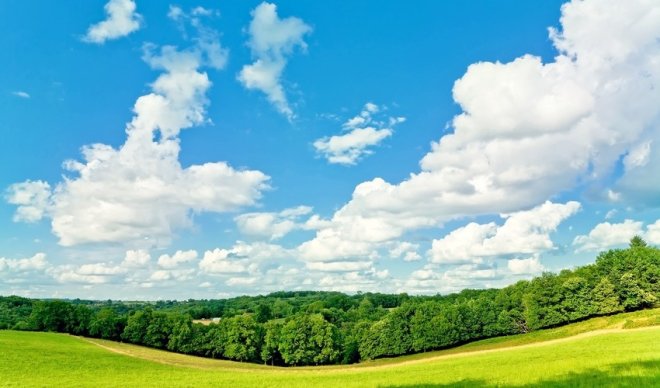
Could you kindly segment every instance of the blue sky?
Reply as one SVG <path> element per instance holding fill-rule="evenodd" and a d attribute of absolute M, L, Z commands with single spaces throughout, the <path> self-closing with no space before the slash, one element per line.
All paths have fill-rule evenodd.
<path fill-rule="evenodd" d="M 0 293 L 42 297 L 170 299 L 207 298 L 295 289 L 424 293 L 447 293 L 466 288 L 498 287 L 542 273 L 591 263 L 601 250 L 622 246 L 636 233 L 660 245 L 658 178 L 660 75 L 660 11 L 653 1 L 495 2 L 480 1 L 360 2 L 160 2 L 115 0 L 52 3 L 8 0 L 0 4 L 0 46 L 7 52 L 0 75 L 0 188 Z"/>

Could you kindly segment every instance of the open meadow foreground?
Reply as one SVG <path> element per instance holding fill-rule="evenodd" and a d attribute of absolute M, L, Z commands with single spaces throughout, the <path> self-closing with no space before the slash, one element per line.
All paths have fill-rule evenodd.
<path fill-rule="evenodd" d="M 0 271 L 0 387 L 376 387 L 511 386 L 660 387 L 660 0 L 0 0 Z"/>
<path fill-rule="evenodd" d="M 307 387 L 373 387 L 512 386 L 657 387 L 660 383 L 660 309 L 598 318 L 558 328 L 522 335 L 480 341 L 458 348 L 418 355 L 372 361 L 350 366 L 337 366 L 282 368 L 192 357 L 138 346 L 95 339 L 88 339 L 62 334 L 0 331 L 0 386 L 146 386 Z"/>

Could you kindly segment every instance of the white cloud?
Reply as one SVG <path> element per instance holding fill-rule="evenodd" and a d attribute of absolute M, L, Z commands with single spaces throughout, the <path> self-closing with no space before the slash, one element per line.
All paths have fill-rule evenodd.
<path fill-rule="evenodd" d="M 29 181 L 13 184 L 7 189 L 5 198 L 9 204 L 19 205 L 13 217 L 14 222 L 35 222 L 41 220 L 49 207 L 49 199 L 51 191 L 50 186 L 47 182 L 41 181 Z"/>
<path fill-rule="evenodd" d="M 23 272 L 37 270 L 43 270 L 48 268 L 49 264 L 46 258 L 46 253 L 38 253 L 33 256 L 29 258 L 15 259 L 11 259 L 3 257 L 0 257 L 0 274 L 7 272 Z"/>
<path fill-rule="evenodd" d="M 430 261 L 436 263 L 454 264 L 478 262 L 482 256 L 489 253 L 484 251 L 483 245 L 485 241 L 495 235 L 498 229 L 496 223 L 482 224 L 478 224 L 473 222 L 462 227 L 455 229 L 440 240 L 434 239 L 432 243 L 432 247 L 429 253 Z"/>
<path fill-rule="evenodd" d="M 225 161 L 182 167 L 178 159 L 180 150 L 179 132 L 183 129 L 204 123 L 207 104 L 206 92 L 211 85 L 207 74 L 199 69 L 203 66 L 218 66 L 224 64 L 215 34 L 204 30 L 194 47 L 186 50 L 179 50 L 171 46 L 164 46 L 158 53 L 152 45 L 145 46 L 144 60 L 153 68 L 165 71 L 151 85 L 152 92 L 137 99 L 134 106 L 134 118 L 126 125 L 127 140 L 118 149 L 102 144 L 87 145 L 82 150 L 84 162 L 68 160 L 64 166 L 72 175 L 57 185 L 48 199 L 49 186 L 45 183 L 29 181 L 10 187 L 9 201 L 20 206 L 15 216 L 16 220 L 35 221 L 45 215 L 52 219 L 52 230 L 64 247 L 87 243 L 123 243 L 140 246 L 162 246 L 168 244 L 176 230 L 192 226 L 192 214 L 204 212 L 225 212 L 254 204 L 267 186 L 268 177 L 259 171 L 233 169 Z"/>
<path fill-rule="evenodd" d="M 291 120 L 296 117 L 289 104 L 281 80 L 281 76 L 291 54 L 296 47 L 306 49 L 306 44 L 302 38 L 311 31 L 311 27 L 304 23 L 301 19 L 294 17 L 280 19 L 277 14 L 276 5 L 264 2 L 254 9 L 251 14 L 253 18 L 249 26 L 250 39 L 248 43 L 256 62 L 244 66 L 238 76 L 238 80 L 248 89 L 254 89 L 262 91 L 277 110 Z"/>
<path fill-rule="evenodd" d="M 194 19 L 201 16 L 212 16 L 219 13 L 219 12 L 199 6 L 192 8 L 188 14 L 181 7 L 174 5 L 170 5 L 168 10 L 167 17 L 171 19 L 178 22 L 183 21 L 183 19 Z M 199 23 L 199 19 L 195 19 L 197 20 L 192 20 L 193 23 Z"/>
<path fill-rule="evenodd" d="M 544 266 L 540 262 L 539 256 L 535 256 L 525 259 L 515 259 L 508 260 L 507 265 L 508 269 L 514 274 L 522 274 L 526 275 L 530 274 L 535 275 L 540 273 L 544 270 Z"/>
<path fill-rule="evenodd" d="M 628 219 L 621 223 L 612 223 L 606 222 L 598 224 L 590 231 L 588 235 L 582 235 L 576 236 L 573 242 L 573 246 L 576 247 L 576 252 L 589 251 L 595 251 L 604 250 L 615 246 L 628 244 L 631 238 L 636 235 L 643 235 L 642 222 L 635 221 Z"/>
<path fill-rule="evenodd" d="M 327 138 L 323 138 L 315 141 L 314 146 L 318 152 L 324 155 L 330 163 L 348 165 L 354 165 L 362 157 L 372 152 L 366 148 L 380 143 L 384 139 L 392 135 L 392 131 L 389 129 L 378 130 L 372 127 L 366 128 L 355 129 L 348 133 L 343 135 L 338 135 Z"/>
<path fill-rule="evenodd" d="M 643 237 L 644 237 L 647 242 L 651 244 L 658 245 L 660 245 L 660 219 L 655 222 L 655 223 L 647 225 L 647 230 Z"/>
<path fill-rule="evenodd" d="M 320 278 L 315 285 L 316 289 L 337 291 L 349 293 L 354 293 L 360 291 L 374 291 L 382 289 L 389 276 L 388 271 L 379 271 L 373 270 L 368 272 L 363 272 L 355 271 L 338 274 L 327 274 Z"/>
<path fill-rule="evenodd" d="M 245 261 L 237 261 L 229 259 L 232 252 L 231 250 L 217 248 L 213 250 L 205 252 L 202 260 L 200 261 L 199 266 L 202 271 L 212 274 L 228 274 L 245 272 L 247 269 Z"/>
<path fill-rule="evenodd" d="M 150 261 L 151 257 L 148 251 L 140 249 L 142 250 L 130 250 L 126 251 L 125 257 L 122 262 L 121 266 L 125 268 L 142 268 L 146 266 Z"/>
<path fill-rule="evenodd" d="M 112 40 L 126 36 L 140 28 L 142 17 L 136 11 L 136 3 L 132 0 L 110 0 L 104 7 L 105 11 L 107 15 L 107 19 L 91 26 L 89 28 L 83 40 L 92 43 L 101 44 L 108 40 Z"/>
<path fill-rule="evenodd" d="M 174 255 L 169 255 L 165 254 L 160 256 L 158 260 L 158 266 L 169 269 L 175 268 L 184 263 L 190 262 L 196 259 L 198 255 L 196 251 L 192 250 L 185 251 L 177 250 Z"/>
<path fill-rule="evenodd" d="M 67 284 L 68 283 L 96 284 L 103 284 L 109 282 L 110 279 L 106 276 L 100 275 L 86 275 L 78 274 L 73 267 L 61 267 L 57 269 L 52 271 L 51 273 L 54 279 L 61 283 Z"/>
<path fill-rule="evenodd" d="M 306 268 L 312 271 L 329 272 L 348 272 L 368 270 L 368 269 L 372 268 L 373 263 L 369 261 L 338 261 L 334 262 L 310 262 L 306 263 Z"/>
<path fill-rule="evenodd" d="M 162 282 L 172 280 L 179 282 L 187 281 L 192 279 L 195 271 L 194 269 L 183 269 L 179 270 L 157 270 L 152 273 L 148 280 L 151 282 Z"/>
<path fill-rule="evenodd" d="M 643 0 L 626 2 L 586 0 L 568 3 L 562 7 L 562 30 L 551 32 L 551 39 L 560 52 L 553 61 L 544 64 L 539 57 L 524 55 L 508 63 L 479 62 L 470 66 L 465 74 L 454 85 L 453 96 L 463 111 L 452 120 L 453 130 L 432 144 L 432 150 L 420 161 L 421 171 L 395 185 L 378 178 L 357 185 L 350 200 L 331 217 L 332 226 L 318 230 L 316 238 L 302 245 L 306 250 L 316 246 L 321 253 L 339 258 L 344 256 L 348 243 L 358 247 L 353 253 L 366 253 L 379 243 L 394 239 L 413 229 L 438 226 L 449 220 L 471 216 L 513 212 L 528 209 L 576 186 L 596 187 L 606 182 L 621 157 L 648 140 L 644 131 L 657 131 L 660 95 L 660 69 L 657 65 L 660 55 L 657 39 L 660 28 L 660 4 Z M 658 202 L 656 181 L 660 173 L 660 163 L 654 163 L 655 150 L 660 141 L 653 141 L 647 165 L 625 172 L 639 174 L 637 191 L 652 192 L 645 199 Z M 630 192 L 630 187 L 621 186 L 619 191 Z"/>
<path fill-rule="evenodd" d="M 249 244 L 238 240 L 234 246 L 228 249 L 217 248 L 213 250 L 206 251 L 202 259 L 199 264 L 199 268 L 203 271 L 210 274 L 225 274 L 249 272 L 254 273 L 258 272 L 261 263 L 266 262 L 275 262 L 292 257 L 292 252 L 278 245 L 270 244 L 260 242 Z"/>
<path fill-rule="evenodd" d="M 363 157 L 372 153 L 369 148 L 377 145 L 386 138 L 392 135 L 394 126 L 405 121 L 404 117 L 390 117 L 386 120 L 382 121 L 377 120 L 373 115 L 380 111 L 380 107 L 372 103 L 366 103 L 360 114 L 346 121 L 343 125 L 344 134 L 326 137 L 316 140 L 313 144 L 317 152 L 327 159 L 330 164 L 354 165 Z"/>
<path fill-rule="evenodd" d="M 647 141 L 638 145 L 630 150 L 623 160 L 624 166 L 626 170 L 630 170 L 638 167 L 642 167 L 648 164 L 651 151 L 651 147 L 652 141 Z"/>
<path fill-rule="evenodd" d="M 47 273 L 60 283 L 103 284 L 108 283 L 127 273 L 127 269 L 122 267 L 106 263 L 92 263 L 79 266 L 69 265 L 64 265 L 48 268 Z"/>
<path fill-rule="evenodd" d="M 300 222 L 300 217 L 307 215 L 312 212 L 312 208 L 307 206 L 298 206 L 298 207 L 286 209 L 280 212 L 255 212 L 242 214 L 234 218 L 236 224 L 241 232 L 248 235 L 262 237 L 272 240 L 280 239 L 292 231 L 298 229 L 308 229 L 313 227 L 314 218 L 309 224 Z"/>
<path fill-rule="evenodd" d="M 392 258 L 402 258 L 406 261 L 416 261 L 421 260 L 421 256 L 418 254 L 419 244 L 415 244 L 408 242 L 394 242 L 393 245 L 389 250 L 389 256 Z"/>
<path fill-rule="evenodd" d="M 400 292 L 428 294 L 447 293 L 456 292 L 468 288 L 474 288 L 493 287 L 500 286 L 503 280 L 508 275 L 512 275 L 508 272 L 498 268 L 496 263 L 484 263 L 462 264 L 443 271 L 435 264 L 428 264 L 412 273 L 408 278 L 398 284 L 398 288 Z"/>
<path fill-rule="evenodd" d="M 569 202 L 565 204 L 545 203 L 529 210 L 500 215 L 506 220 L 500 227 L 494 223 L 483 224 L 471 223 L 463 227 L 455 229 L 443 238 L 438 240 L 434 239 L 429 253 L 431 262 L 438 263 L 478 263 L 484 257 L 504 256 L 539 253 L 553 249 L 554 245 L 550 237 L 550 233 L 554 232 L 562 221 L 575 214 L 580 208 L 580 204 L 576 202 Z"/>
<path fill-rule="evenodd" d="M 113 266 L 106 263 L 95 263 L 91 264 L 86 264 L 82 265 L 76 269 L 76 273 L 83 275 L 116 275 L 126 273 L 126 269 L 119 266 Z"/>
<path fill-rule="evenodd" d="M 620 223 L 613 223 L 605 222 L 597 225 L 586 235 L 582 235 L 576 236 L 573 242 L 573 246 L 576 247 L 576 252 L 589 251 L 600 251 L 619 246 L 624 246 L 629 244 L 631 238 L 637 235 L 641 237 L 651 244 L 656 245 L 660 244 L 660 220 L 646 226 L 646 230 L 643 229 L 643 222 L 627 219 Z"/>
<path fill-rule="evenodd" d="M 207 9 L 201 6 L 197 6 L 191 10 L 191 14 L 194 16 L 209 16 L 214 14 L 214 10 Z"/>
<path fill-rule="evenodd" d="M 31 97 L 27 92 L 23 91 L 16 91 L 12 92 L 13 95 L 24 99 L 28 99 Z"/>
<path fill-rule="evenodd" d="M 255 277 L 231 277 L 225 282 L 228 286 L 232 287 L 241 286 L 250 286 L 254 285 L 257 281 L 258 279 Z"/>
<path fill-rule="evenodd" d="M 175 21 L 180 21 L 185 15 L 185 13 L 181 7 L 173 5 L 170 5 L 168 10 L 167 17 Z"/>
<path fill-rule="evenodd" d="M 606 220 L 609 219 L 613 218 L 617 213 L 618 211 L 615 209 L 611 209 L 606 213 L 605 218 Z"/>

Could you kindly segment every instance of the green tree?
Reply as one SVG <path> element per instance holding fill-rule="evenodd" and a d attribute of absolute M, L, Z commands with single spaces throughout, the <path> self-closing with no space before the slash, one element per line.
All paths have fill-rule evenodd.
<path fill-rule="evenodd" d="M 153 311 L 150 307 L 143 310 L 139 310 L 129 315 L 126 326 L 121 336 L 122 339 L 126 341 L 138 344 L 146 344 L 145 339 Z"/>
<path fill-rule="evenodd" d="M 261 331 L 261 327 L 249 313 L 226 319 L 221 322 L 220 327 L 225 331 L 225 343 L 223 355 L 227 358 L 238 361 L 255 361 L 259 359 L 262 336 Z"/>
<path fill-rule="evenodd" d="M 93 314 L 92 310 L 87 307 L 83 305 L 77 305 L 72 307 L 71 314 L 71 319 L 67 331 L 72 334 L 77 335 L 87 335 Z"/>
<path fill-rule="evenodd" d="M 441 342 L 440 333 L 436 324 L 433 320 L 433 318 L 441 313 L 441 306 L 436 302 L 427 301 L 415 307 L 415 312 L 410 321 L 410 327 L 412 338 L 412 349 L 417 352 L 437 348 Z"/>
<path fill-rule="evenodd" d="M 571 276 L 562 282 L 562 293 L 563 291 L 562 304 L 563 312 L 569 321 L 574 321 L 596 313 L 593 303 L 591 302 L 592 296 L 592 291 L 584 278 L 577 276 Z"/>
<path fill-rule="evenodd" d="M 203 336 L 203 340 L 200 344 L 199 341 L 196 341 L 197 344 L 202 346 L 197 346 L 196 349 L 200 349 L 206 357 L 221 358 L 224 353 L 224 348 L 226 340 L 226 336 L 224 330 L 222 330 L 219 324 L 211 324 L 205 332 Z"/>
<path fill-rule="evenodd" d="M 596 314 L 608 314 L 623 311 L 623 307 L 620 303 L 619 298 L 613 285 L 607 277 L 602 277 L 599 282 L 593 290 L 592 294 L 592 298 Z"/>
<path fill-rule="evenodd" d="M 194 336 L 192 318 L 188 315 L 183 315 L 178 314 L 170 316 L 171 330 L 167 344 L 167 349 L 172 351 L 190 354 L 194 353 L 193 342 Z"/>
<path fill-rule="evenodd" d="M 313 364 L 317 365 L 322 364 L 331 363 L 337 360 L 339 356 L 338 341 L 338 332 L 336 327 L 332 324 L 326 321 L 321 314 L 314 314 L 310 315 L 300 315 L 289 320 L 282 328 L 279 350 L 285 362 L 290 365 L 308 365 Z"/>
<path fill-rule="evenodd" d="M 293 306 L 286 301 L 281 299 L 277 299 L 273 304 L 272 309 L 272 318 L 285 318 L 291 316 L 293 313 Z"/>
<path fill-rule="evenodd" d="M 31 326 L 36 330 L 42 331 L 67 332 L 67 328 L 71 326 L 71 313 L 72 307 L 68 302 L 54 300 L 56 301 L 36 301 L 33 306 L 30 318 Z"/>
<path fill-rule="evenodd" d="M 172 331 L 172 323 L 166 314 L 161 312 L 153 312 L 148 321 L 148 325 L 144 334 L 142 343 L 148 346 L 159 348 L 166 348 L 168 344 L 168 341 Z"/>
<path fill-rule="evenodd" d="M 634 274 L 630 272 L 626 272 L 621 276 L 620 285 L 620 289 L 623 307 L 628 311 L 651 306 L 657 300 L 656 296 L 645 288 Z"/>
<path fill-rule="evenodd" d="M 257 307 L 255 313 L 255 320 L 259 323 L 264 323 L 272 319 L 273 315 L 271 307 L 268 304 L 264 303 L 260 303 Z"/>
<path fill-rule="evenodd" d="M 91 336 L 106 339 L 119 339 L 123 329 L 121 318 L 115 312 L 113 309 L 105 307 L 99 310 L 91 317 L 89 327 L 89 333 Z"/>
<path fill-rule="evenodd" d="M 524 298 L 525 312 L 525 317 L 527 325 L 530 329 L 536 329 L 554 326 L 567 322 L 568 319 L 563 312 L 562 303 L 564 294 L 561 291 L 560 279 L 557 275 L 550 273 L 544 273 L 543 275 L 532 280 Z"/>
<path fill-rule="evenodd" d="M 637 235 L 636 235 L 631 238 L 629 246 L 631 248 L 640 248 L 647 247 L 647 244 L 645 240 L 643 240 L 641 236 Z"/>
<path fill-rule="evenodd" d="M 269 321 L 264 326 L 264 339 L 261 351 L 261 358 L 264 362 L 266 364 L 270 363 L 271 365 L 280 364 L 283 360 L 279 350 L 281 335 L 283 324 L 277 321 Z"/>

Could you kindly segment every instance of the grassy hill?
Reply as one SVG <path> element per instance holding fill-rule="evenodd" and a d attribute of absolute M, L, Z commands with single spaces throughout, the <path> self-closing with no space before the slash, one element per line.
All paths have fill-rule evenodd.
<path fill-rule="evenodd" d="M 521 386 L 539 385 L 550 386 L 660 386 L 660 308 L 593 319 L 559 328 L 515 336 L 490 339 L 447 350 L 390 359 L 384 359 L 348 366 L 282 368 L 193 357 L 138 346 L 52 333 L 0 331 L 0 386 L 276 386 L 289 387 L 334 386 L 349 387 L 496 386 L 506 385 Z"/>

